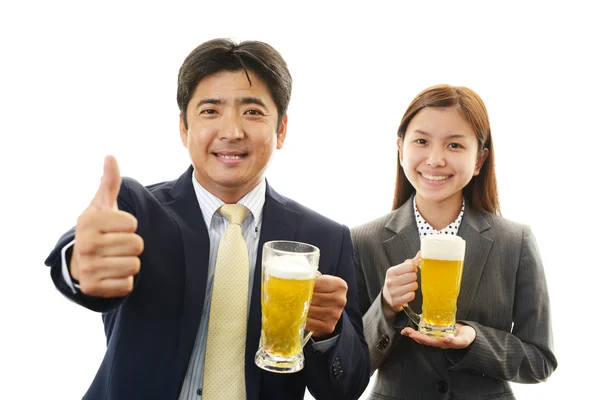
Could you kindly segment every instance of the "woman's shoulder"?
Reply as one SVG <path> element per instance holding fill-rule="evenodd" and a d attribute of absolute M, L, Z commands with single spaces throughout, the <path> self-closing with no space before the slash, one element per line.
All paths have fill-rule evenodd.
<path fill-rule="evenodd" d="M 355 226 L 351 228 L 351 232 L 352 238 L 354 242 L 363 242 L 369 240 L 374 240 L 381 237 L 383 232 L 388 224 L 395 214 L 397 210 L 395 210 L 385 215 L 375 219 L 359 225 Z"/>
<path fill-rule="evenodd" d="M 518 237 L 522 237 L 526 233 L 532 232 L 530 226 L 524 223 L 518 222 L 503 216 L 497 215 L 486 211 L 482 211 L 483 218 L 489 223 L 491 229 L 498 234 Z"/>

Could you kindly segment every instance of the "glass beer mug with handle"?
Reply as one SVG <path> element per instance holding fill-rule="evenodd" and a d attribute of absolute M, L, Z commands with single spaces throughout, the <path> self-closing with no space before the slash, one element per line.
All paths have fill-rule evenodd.
<path fill-rule="evenodd" d="M 317 274 L 320 251 L 317 247 L 305 243 L 290 241 L 272 241 L 264 244 L 262 256 L 262 280 L 261 289 L 262 327 L 259 348 L 255 356 L 255 362 L 259 367 L 271 372 L 288 373 L 300 371 L 304 366 L 303 348 L 313 332 L 305 332 L 306 319 L 313 293 L 315 281 Z"/>
<path fill-rule="evenodd" d="M 439 337 L 452 336 L 456 334 L 456 321 L 457 301 L 461 284 L 466 242 L 462 238 L 452 235 L 430 235 L 421 239 L 421 259 L 419 263 L 421 275 L 422 314 L 418 315 L 407 304 L 403 306 L 404 310 L 409 317 L 418 327 L 419 332 L 430 336 Z"/>

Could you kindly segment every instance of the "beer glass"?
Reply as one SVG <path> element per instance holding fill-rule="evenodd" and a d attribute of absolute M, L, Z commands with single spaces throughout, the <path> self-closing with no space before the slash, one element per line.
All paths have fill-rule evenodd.
<path fill-rule="evenodd" d="M 432 235 L 424 237 L 421 241 L 421 258 L 420 262 L 422 303 L 422 314 L 418 315 L 408 305 L 404 305 L 404 310 L 410 318 L 418 327 L 419 332 L 436 337 L 454 336 L 456 332 L 455 322 L 457 306 L 457 301 L 461 283 L 466 242 L 462 238 L 452 235 Z"/>
<path fill-rule="evenodd" d="M 262 327 L 259 348 L 255 356 L 255 362 L 259 367 L 271 372 L 286 373 L 297 372 L 304 367 L 303 347 L 311 336 L 313 332 L 305 332 L 306 319 L 313 293 L 320 253 L 317 247 L 305 243 L 290 241 L 272 241 L 264 244 L 262 256 L 262 276 L 261 289 Z"/>

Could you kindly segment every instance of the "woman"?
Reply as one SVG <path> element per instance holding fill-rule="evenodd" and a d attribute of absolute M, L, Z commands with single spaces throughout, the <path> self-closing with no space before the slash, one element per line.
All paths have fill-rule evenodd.
<path fill-rule="evenodd" d="M 475 398 L 515 399 L 508 382 L 533 383 L 546 380 L 558 365 L 553 350 L 549 302 L 543 267 L 534 237 L 529 227 L 505 219 L 500 216 L 494 166 L 494 154 L 487 110 L 481 98 L 469 88 L 439 85 L 424 90 L 413 100 L 403 117 L 398 132 L 398 166 L 393 210 L 390 214 L 353 229 L 356 273 L 365 334 L 371 354 L 371 373 L 379 372 L 369 399 L 396 399 Z M 462 282 L 457 307 L 457 335 L 443 339 L 430 337 L 416 331 L 403 311 L 403 305 L 410 301 L 412 309 L 421 310 L 418 266 L 420 238 L 427 234 L 456 234 L 467 242 Z"/>

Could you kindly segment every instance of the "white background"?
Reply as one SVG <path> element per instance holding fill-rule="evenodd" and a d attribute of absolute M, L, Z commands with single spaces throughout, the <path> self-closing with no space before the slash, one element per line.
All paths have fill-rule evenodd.
<path fill-rule="evenodd" d="M 590 312 L 597 296 L 598 256 L 591 256 L 600 243 L 594 233 L 599 224 L 596 198 L 598 177 L 598 94 L 600 90 L 598 52 L 600 33 L 596 13 L 585 3 L 575 1 L 530 3 L 522 2 L 468 2 L 403 4 L 380 2 L 275 2 L 199 1 L 191 2 L 103 2 L 25 1 L 0 4 L 0 224 L 1 228 L 0 331 L 0 398 L 79 399 L 88 387 L 103 357 L 105 342 L 100 316 L 70 303 L 55 290 L 43 262 L 61 234 L 71 227 L 96 190 L 105 153 L 117 155 L 122 173 L 146 184 L 177 178 L 188 165 L 188 156 L 179 139 L 176 82 L 178 69 L 186 55 L 201 42 L 216 37 L 265 40 L 279 50 L 287 61 L 294 80 L 286 144 L 276 155 L 267 177 L 277 190 L 351 227 L 383 215 L 390 210 L 394 182 L 396 129 L 410 100 L 421 90 L 438 82 L 469 86 L 480 94 L 488 106 L 497 156 L 497 170 L 503 216 L 533 226 L 543 258 L 552 302 L 558 369 L 546 384 L 513 386 L 520 398 L 564 399 L 573 392 L 594 394 L 597 387 L 597 312 Z"/>

